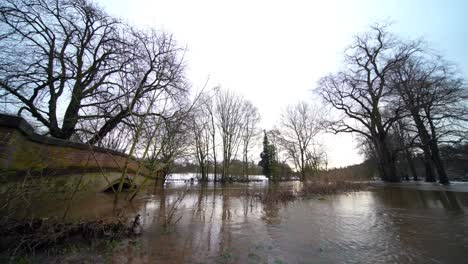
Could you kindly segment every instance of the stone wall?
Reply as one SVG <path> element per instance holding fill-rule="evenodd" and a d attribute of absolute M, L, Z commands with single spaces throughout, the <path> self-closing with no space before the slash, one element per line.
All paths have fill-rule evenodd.
<path fill-rule="evenodd" d="M 62 174 L 82 172 L 103 171 L 121 171 L 127 158 L 126 154 L 103 148 L 97 147 L 92 147 L 86 144 L 77 143 L 40 135 L 34 132 L 33 128 L 21 117 L 0 114 L 0 172 L 4 175 L 11 175 L 24 174 L 27 172 L 34 174 Z M 135 159 L 131 157 L 127 171 L 133 173 L 139 170 L 141 175 L 149 176 L 149 170 L 145 167 L 141 167 Z"/>

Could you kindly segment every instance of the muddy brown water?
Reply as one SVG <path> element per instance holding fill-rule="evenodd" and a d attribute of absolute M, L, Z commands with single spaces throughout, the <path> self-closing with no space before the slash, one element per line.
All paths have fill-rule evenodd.
<path fill-rule="evenodd" d="M 267 184 L 261 183 L 219 185 L 171 184 L 163 188 L 148 188 L 131 203 L 113 203 L 113 195 L 99 193 L 77 196 L 67 216 L 71 219 L 89 219 L 119 215 L 132 219 L 137 214 L 141 215 L 141 236 L 135 244 L 120 247 L 115 253 L 114 262 L 133 263 L 468 263 L 468 183 L 461 183 L 446 187 L 423 183 L 413 184 L 375 184 L 366 191 L 302 199 L 286 202 L 264 202 L 256 197 L 256 193 L 271 194 L 282 188 L 294 191 L 300 189 L 300 183 Z M 49 200 L 29 207 L 21 213 L 41 217 L 62 216 L 67 201 L 63 200 Z"/>

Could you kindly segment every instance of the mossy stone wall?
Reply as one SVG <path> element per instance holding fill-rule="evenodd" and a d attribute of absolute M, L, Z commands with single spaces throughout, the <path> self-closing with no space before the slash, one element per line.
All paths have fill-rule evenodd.
<path fill-rule="evenodd" d="M 20 117 L 5 115 L 0 114 L 0 171 L 4 175 L 31 173 L 39 174 L 43 173 L 50 174 L 61 174 L 98 171 L 102 172 L 117 171 L 121 171 L 127 159 L 127 155 L 111 150 L 98 147 L 92 147 L 86 144 L 77 143 L 53 138 L 40 135 L 34 132 L 32 128 L 25 120 Z M 142 175 L 148 176 L 151 172 L 145 167 L 140 165 L 136 159 L 130 158 L 127 171 L 131 173 L 138 171 Z"/>

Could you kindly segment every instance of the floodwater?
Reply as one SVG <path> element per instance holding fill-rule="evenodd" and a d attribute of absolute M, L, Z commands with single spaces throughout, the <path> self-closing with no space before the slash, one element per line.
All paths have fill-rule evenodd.
<path fill-rule="evenodd" d="M 215 185 L 171 183 L 164 188 L 149 188 L 132 203 L 113 204 L 113 194 L 94 194 L 77 198 L 68 213 L 68 218 L 90 218 L 120 215 L 133 219 L 137 214 L 141 215 L 141 235 L 136 243 L 116 248 L 113 261 L 125 263 L 468 263 L 468 183 L 455 184 L 448 188 L 426 183 L 393 185 L 377 184 L 365 191 L 321 197 L 314 197 L 285 202 L 264 202 L 255 195 L 260 192 L 267 196 L 283 188 L 293 191 L 300 189 L 300 183 L 293 182 L 274 184 L 263 183 Z M 35 206 L 29 213 L 43 217 L 63 214 L 63 206 Z"/>

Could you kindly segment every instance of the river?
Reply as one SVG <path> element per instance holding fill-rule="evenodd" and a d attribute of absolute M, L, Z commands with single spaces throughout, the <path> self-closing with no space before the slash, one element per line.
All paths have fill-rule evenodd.
<path fill-rule="evenodd" d="M 89 219 L 119 215 L 133 219 L 137 213 L 141 215 L 141 236 L 133 243 L 123 243 L 115 249 L 112 261 L 126 263 L 462 263 L 468 260 L 468 183 L 458 183 L 445 187 L 427 183 L 407 184 L 373 184 L 365 191 L 343 194 L 299 199 L 285 202 L 262 202 L 254 193 L 270 194 L 284 188 L 294 191 L 300 189 L 301 184 L 297 182 L 287 182 L 278 184 L 259 183 L 237 183 L 224 185 L 171 183 L 164 188 L 148 188 L 131 203 L 113 203 L 113 195 L 102 193 L 77 195 L 66 218 L 73 219 Z M 30 207 L 22 213 L 42 217 L 61 215 L 67 202 L 50 201 Z"/>

